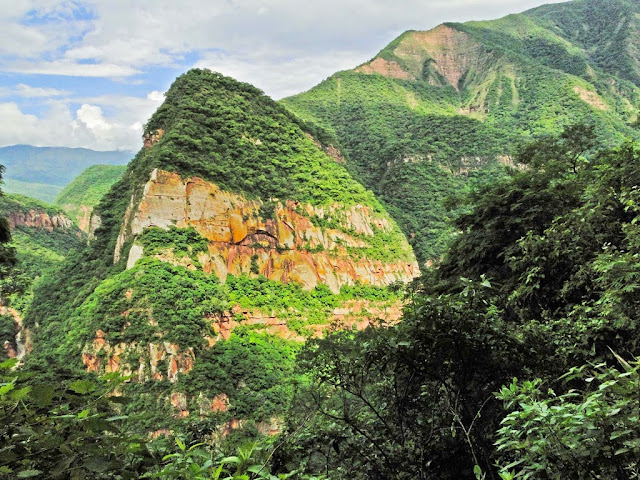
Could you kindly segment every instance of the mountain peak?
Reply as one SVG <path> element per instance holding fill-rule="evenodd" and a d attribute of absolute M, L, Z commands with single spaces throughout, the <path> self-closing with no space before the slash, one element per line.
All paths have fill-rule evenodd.
<path fill-rule="evenodd" d="M 371 61 L 357 68 L 356 72 L 368 74 L 378 74 L 391 78 L 418 81 L 425 81 L 432 85 L 441 86 L 452 86 L 455 90 L 460 90 L 466 73 L 481 62 L 484 52 L 482 45 L 465 32 L 458 28 L 457 24 L 442 24 L 429 31 L 409 31 L 404 33 L 383 50 Z"/>

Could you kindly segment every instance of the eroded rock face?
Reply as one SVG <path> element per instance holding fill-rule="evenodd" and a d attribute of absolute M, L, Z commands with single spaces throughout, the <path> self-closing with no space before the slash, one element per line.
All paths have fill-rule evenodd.
<path fill-rule="evenodd" d="M 31 352 L 33 348 L 33 340 L 31 330 L 25 327 L 23 324 L 22 318 L 19 313 L 15 309 L 0 305 L 0 315 L 7 315 L 13 317 L 15 335 L 11 342 L 7 340 L 3 344 L 4 352 L 8 358 L 15 358 L 22 362 L 25 356 Z"/>
<path fill-rule="evenodd" d="M 41 228 L 51 232 L 56 229 L 65 230 L 73 227 L 73 223 L 69 218 L 62 214 L 59 214 L 51 216 L 45 212 L 31 209 L 27 212 L 17 211 L 6 215 L 11 229 L 21 226 L 32 228 Z"/>
<path fill-rule="evenodd" d="M 118 372 L 126 377 L 135 373 L 139 382 L 154 380 L 159 381 L 166 378 L 172 383 L 177 381 L 178 374 L 187 374 L 192 370 L 195 360 L 195 355 L 192 348 L 183 350 L 177 345 L 166 342 L 142 344 L 130 343 L 123 343 L 113 344 L 105 339 L 105 333 L 101 330 L 97 330 L 93 342 L 84 346 L 82 360 L 86 370 L 90 372 L 103 373 Z"/>
<path fill-rule="evenodd" d="M 425 78 L 432 84 L 437 85 L 448 84 L 459 90 L 464 75 L 487 55 L 481 45 L 476 42 L 467 34 L 446 25 L 440 25 L 432 30 L 411 32 L 407 33 L 393 50 L 393 54 L 402 60 L 403 66 L 396 62 L 383 59 L 379 57 L 355 70 L 367 74 L 377 73 L 388 77 L 409 80 Z"/>
<path fill-rule="evenodd" d="M 388 219 L 375 213 L 367 206 L 358 205 L 347 208 L 337 205 L 317 207 L 289 201 L 275 204 L 270 218 L 265 219 L 260 215 L 261 203 L 221 189 L 213 183 L 197 178 L 182 179 L 178 174 L 154 169 L 137 206 L 133 201 L 127 211 L 114 254 L 114 261 L 118 261 L 127 240 L 142 233 L 145 228 L 156 227 L 167 229 L 172 226 L 183 228 L 194 227 L 209 243 L 208 252 L 201 254 L 198 259 L 205 272 L 215 274 L 223 283 L 228 275 L 259 273 L 272 280 L 298 283 L 308 290 L 325 283 L 336 294 L 343 285 L 359 283 L 377 286 L 385 286 L 398 281 L 408 282 L 420 274 L 416 260 L 387 262 L 370 259 L 356 251 L 368 247 L 367 238 L 393 229 Z M 141 247 L 137 246 L 129 252 L 128 267 L 132 267 L 142 255 Z"/>

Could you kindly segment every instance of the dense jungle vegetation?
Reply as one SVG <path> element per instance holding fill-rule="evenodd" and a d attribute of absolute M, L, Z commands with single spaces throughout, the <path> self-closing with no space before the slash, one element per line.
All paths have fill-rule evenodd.
<path fill-rule="evenodd" d="M 0 390 L 4 424 L 2 466 L 5 472 L 25 472 L 20 479 L 46 471 L 73 468 L 93 478 L 134 478 L 144 472 L 157 478 L 282 478 L 315 475 L 333 479 L 424 478 L 636 478 L 640 440 L 635 425 L 638 420 L 638 295 L 640 147 L 631 141 L 611 150 L 597 145 L 591 127 L 575 126 L 556 137 L 544 137 L 520 150 L 518 158 L 528 169 L 511 171 L 503 180 L 478 189 L 468 200 L 468 211 L 454 221 L 459 230 L 439 268 L 429 272 L 411 287 L 403 321 L 397 325 L 334 333 L 323 339 L 309 341 L 294 359 L 282 343 L 280 358 L 272 357 L 278 348 L 261 355 L 259 344 L 275 340 L 245 332 L 209 351 L 219 370 L 205 365 L 200 371 L 204 382 L 238 388 L 221 380 L 241 368 L 267 373 L 278 365 L 278 386 L 285 375 L 294 380 L 270 402 L 245 395 L 247 412 L 285 407 L 277 403 L 288 395 L 286 430 L 271 444 L 245 444 L 237 437 L 238 454 L 223 450 L 193 423 L 170 456 L 168 440 L 153 442 L 130 433 L 130 420 L 113 412 L 113 407 L 133 400 L 103 394 L 118 376 L 44 384 L 25 370 L 11 371 L 4 364 L 5 386 Z M 252 344 L 237 357 L 233 355 L 234 342 Z M 45 432 L 62 443 L 52 445 Z"/>
<path fill-rule="evenodd" d="M 92 479 L 383 480 L 640 479 L 640 360 L 640 149 L 636 108 L 640 101 L 634 36 L 640 27 L 638 0 L 577 0 L 568 5 L 552 5 L 497 21 L 448 25 L 478 48 L 480 61 L 454 86 L 435 70 L 431 58 L 412 64 L 395 49 L 415 32 L 407 32 L 378 55 L 414 72 L 414 81 L 350 72 L 338 73 L 309 92 L 283 101 L 299 118 L 251 86 L 205 70 L 194 70 L 178 78 L 145 129 L 157 142 L 140 151 L 95 209 L 102 223 L 91 243 L 66 254 L 67 258 L 35 283 L 33 302 L 24 302 L 24 327 L 34 335 L 34 349 L 19 366 L 15 358 L 0 364 L 0 478 Z M 221 280 L 203 271 L 201 261 L 209 243 L 192 228 L 151 228 L 125 242 L 121 259 L 113 259 L 128 207 L 138 201 L 154 167 L 203 178 L 263 203 L 260 215 L 270 216 L 275 202 L 288 199 L 319 206 L 365 204 L 387 219 L 387 210 L 406 232 L 422 261 L 432 260 L 434 265 L 404 289 L 351 285 L 334 294 L 324 285 L 311 290 L 270 280 L 254 272 Z M 395 324 L 382 321 L 362 330 L 329 328 L 318 338 L 315 330 L 350 301 L 395 304 L 404 299 L 403 319 Z M 20 286 L 20 249 L 13 248 L 7 223 L 0 218 L 0 283 Z M 368 254 L 407 259 L 393 249 L 405 239 L 392 221 L 393 230 L 370 241 Z M 271 335 L 265 323 L 242 323 L 255 309 L 270 319 L 284 319 L 287 335 Z M 17 334 L 14 319 L 0 316 L 0 339 Z M 125 257 L 133 244 L 144 247 L 142 257 L 127 270 Z M 331 159 L 329 145 L 341 145 L 346 158 Z M 221 335 L 223 324 L 240 323 Z"/>
<path fill-rule="evenodd" d="M 404 79 L 365 74 L 357 69 L 335 74 L 307 92 L 285 99 L 280 102 L 303 119 L 319 124 L 332 134 L 348 158 L 347 165 L 353 175 L 374 192 L 397 221 L 410 241 L 420 262 L 437 259 L 443 254 L 453 231 L 450 222 L 452 213 L 445 204 L 448 195 L 472 190 L 480 182 L 493 182 L 502 175 L 498 158 L 507 163 L 515 154 L 515 146 L 543 134 L 556 133 L 571 124 L 582 122 L 595 125 L 601 145 L 614 146 L 627 137 L 638 138 L 638 133 L 630 125 L 636 118 L 636 107 L 640 101 L 638 62 L 633 39 L 638 27 L 638 5 L 636 1 L 614 0 L 606 2 L 582 1 L 547 6 L 494 21 L 445 24 L 458 34 L 445 45 L 434 45 L 433 51 L 451 51 L 449 62 L 464 64 L 458 85 L 453 85 L 439 73 L 423 44 L 418 32 L 407 31 L 382 50 L 375 58 L 393 62 L 414 78 Z"/>

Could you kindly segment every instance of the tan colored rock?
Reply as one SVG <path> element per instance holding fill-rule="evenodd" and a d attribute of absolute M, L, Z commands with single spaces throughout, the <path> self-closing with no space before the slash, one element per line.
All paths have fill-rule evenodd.
<path fill-rule="evenodd" d="M 380 286 L 399 281 L 409 281 L 419 274 L 417 263 L 413 260 L 408 264 L 401 262 L 381 264 L 360 255 L 352 257 L 345 247 L 356 249 L 369 247 L 365 240 L 346 233 L 352 231 L 364 237 L 373 236 L 379 230 L 388 231 L 393 227 L 387 217 L 375 214 L 369 207 L 358 205 L 345 209 L 339 205 L 323 206 L 301 205 L 293 201 L 276 204 L 275 218 L 266 220 L 259 218 L 260 203 L 230 192 L 222 191 L 215 184 L 196 178 L 183 179 L 176 173 L 154 170 L 138 205 L 133 200 L 127 210 L 113 260 L 118 261 L 121 249 L 128 239 L 139 234 L 147 227 L 169 228 L 172 224 L 180 228 L 193 227 L 210 242 L 208 252 L 199 254 L 198 259 L 204 271 L 217 275 L 223 283 L 228 275 L 250 274 L 255 271 L 256 262 L 260 273 L 275 281 L 300 283 L 306 290 L 325 283 L 336 294 L 342 286 L 360 282 Z M 168 251 L 157 258 L 191 269 L 197 268 L 188 257 L 177 258 Z M 322 228 L 314 225 L 309 216 L 324 219 L 330 218 L 342 225 L 341 229 Z M 134 246 L 129 255 L 128 267 L 132 266 L 143 253 Z M 307 249 L 318 250 L 311 253 Z"/>
<path fill-rule="evenodd" d="M 274 436 L 279 434 L 283 431 L 285 424 L 284 420 L 279 417 L 272 417 L 268 420 L 262 421 L 257 423 L 256 427 L 261 434 L 267 436 Z"/>
<path fill-rule="evenodd" d="M 86 352 L 82 354 L 82 360 L 85 367 L 88 372 L 99 372 L 100 370 L 101 360 L 95 355 Z"/>
<path fill-rule="evenodd" d="M 173 392 L 170 397 L 170 402 L 172 407 L 179 411 L 178 416 L 181 417 L 188 417 L 189 415 L 188 407 L 187 402 L 187 398 L 185 394 L 180 392 Z"/>
<path fill-rule="evenodd" d="M 10 228 L 13 229 L 19 226 L 34 228 L 40 228 L 52 232 L 55 230 L 66 230 L 73 227 L 73 222 L 68 218 L 61 214 L 51 216 L 47 213 L 43 211 L 39 211 L 31 208 L 27 213 L 21 212 L 23 211 L 12 212 L 7 215 L 7 218 Z"/>
<path fill-rule="evenodd" d="M 127 262 L 127 269 L 131 269 L 135 266 L 136 262 L 142 258 L 144 250 L 142 246 L 136 243 L 134 243 L 131 247 L 129 252 L 129 256 Z"/>
<path fill-rule="evenodd" d="M 389 61 L 382 58 L 377 58 L 372 61 L 356 69 L 356 72 L 367 74 L 378 74 L 386 77 L 407 80 L 415 80 L 415 77 L 410 73 L 405 70 L 395 61 Z"/>
<path fill-rule="evenodd" d="M 216 396 L 211 402 L 211 406 L 210 411 L 213 412 L 227 412 L 230 406 L 229 399 L 227 395 L 223 393 Z"/>

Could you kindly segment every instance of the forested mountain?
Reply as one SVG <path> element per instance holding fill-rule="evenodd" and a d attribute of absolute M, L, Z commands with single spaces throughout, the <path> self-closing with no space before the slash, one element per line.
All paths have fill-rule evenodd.
<path fill-rule="evenodd" d="M 126 166 L 93 165 L 85 170 L 62 190 L 55 200 L 55 204 L 63 208 L 78 227 L 86 233 L 90 232 L 93 209 L 108 192 L 114 183 L 116 183 L 124 174 L 126 170 Z"/>
<path fill-rule="evenodd" d="M 429 32 L 407 31 L 368 62 L 350 71 L 337 73 L 313 89 L 277 103 L 252 86 L 207 70 L 194 69 L 178 77 L 145 127 L 143 146 L 124 170 L 100 166 L 85 171 L 59 199 L 60 205 L 93 207 L 85 238 L 59 210 L 22 197 L 2 197 L 0 218 L 0 282 L 3 314 L 12 304 L 25 312 L 23 322 L 0 315 L 0 334 L 8 360 L 0 364 L 0 478 L 394 480 L 636 479 L 640 477 L 640 397 L 640 144 L 638 134 L 640 2 L 631 0 L 579 0 L 542 7 L 495 21 L 442 25 Z M 26 267 L 43 274 L 28 297 L 16 297 Z M 53 258 L 60 238 L 73 248 Z M 33 350 L 27 355 L 21 332 L 27 330 Z M 420 270 L 412 245 L 420 261 L 434 263 Z M 17 253 L 8 242 L 11 225 Z"/>
<path fill-rule="evenodd" d="M 312 89 L 281 102 L 303 119 L 312 121 L 332 132 L 348 158 L 347 167 L 381 198 L 409 238 L 421 262 L 439 257 L 452 232 L 443 198 L 500 175 L 500 164 L 511 165 L 517 144 L 537 136 L 555 132 L 570 124 L 584 122 L 595 126 L 602 145 L 613 145 L 627 137 L 638 138 L 635 125 L 640 97 L 638 78 L 640 43 L 637 33 L 639 3 L 621 0 L 579 0 L 571 3 L 550 5 L 494 21 L 444 24 L 430 31 L 407 31 L 382 50 L 374 59 L 350 71 L 339 72 Z"/>
<path fill-rule="evenodd" d="M 361 329 L 376 319 L 398 320 L 401 305 L 400 296 L 389 286 L 414 279 L 420 273 L 412 251 L 402 233 L 372 194 L 351 178 L 344 167 L 326 154 L 297 119 L 254 87 L 205 70 L 193 70 L 176 79 L 166 96 L 166 101 L 148 121 L 145 144 L 96 209 L 99 227 L 88 247 L 69 258 L 57 273 L 38 285 L 24 322 L 36 339 L 26 367 L 43 372 L 43 376 L 119 373 L 136 379 L 122 390 L 134 398 L 126 413 L 147 412 L 131 423 L 143 431 L 183 430 L 203 424 L 240 436 L 279 430 L 294 389 L 293 358 L 305 338 L 321 334 L 333 322 Z"/>
<path fill-rule="evenodd" d="M 5 166 L 6 170 L 4 177 L 5 183 L 5 191 L 30 196 L 51 204 L 64 187 L 91 165 L 101 164 L 112 165 L 124 165 L 132 158 L 132 153 L 124 151 L 97 151 L 81 148 L 53 147 L 38 147 L 26 145 L 0 147 L 0 164 Z"/>

